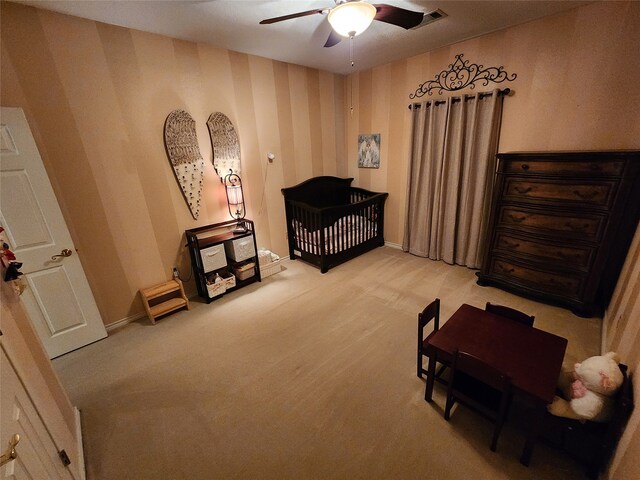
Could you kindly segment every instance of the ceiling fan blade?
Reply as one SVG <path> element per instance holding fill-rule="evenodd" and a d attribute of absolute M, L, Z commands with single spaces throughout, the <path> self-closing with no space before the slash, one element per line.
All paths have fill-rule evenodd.
<path fill-rule="evenodd" d="M 342 38 L 342 36 L 337 33 L 332 29 L 331 29 L 330 33 L 324 46 L 326 48 L 334 46 L 340 42 L 341 42 Z"/>
<path fill-rule="evenodd" d="M 263 24 L 270 24 L 282 21 L 301 17 L 316 14 L 320 14 L 326 11 L 328 9 L 315 9 L 313 10 L 306 11 L 272 18 L 263 20 L 258 23 Z"/>
<path fill-rule="evenodd" d="M 423 12 L 410 11 L 399 7 L 385 4 L 374 4 L 377 10 L 377 13 L 374 18 L 375 20 L 395 25 L 407 29 L 412 28 L 420 24 L 423 20 L 424 16 Z"/>

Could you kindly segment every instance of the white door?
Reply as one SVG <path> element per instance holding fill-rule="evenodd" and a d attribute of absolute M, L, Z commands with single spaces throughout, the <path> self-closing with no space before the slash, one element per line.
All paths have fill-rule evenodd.
<path fill-rule="evenodd" d="M 35 143 L 22 109 L 2 107 L 0 117 L 0 221 L 6 232 L 10 247 L 20 262 L 28 285 L 21 298 L 50 358 L 58 356 L 103 338 L 107 335 L 97 307 Z"/>
<path fill-rule="evenodd" d="M 59 456 L 55 443 L 49 434 L 30 398 L 9 360 L 3 348 L 0 348 L 0 383 L 2 387 L 0 394 L 0 454 L 8 456 L 10 449 L 10 442 L 17 433 L 19 439 L 15 447 L 16 458 L 4 457 L 0 469 L 0 479 L 25 480 L 33 479 L 60 480 L 73 480 L 73 476 L 70 470 L 66 468 Z"/>

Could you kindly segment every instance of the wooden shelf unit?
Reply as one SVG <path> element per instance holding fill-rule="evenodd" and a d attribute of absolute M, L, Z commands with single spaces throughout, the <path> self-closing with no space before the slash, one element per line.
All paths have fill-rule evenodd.
<path fill-rule="evenodd" d="M 255 234 L 255 227 L 253 221 L 244 218 L 243 222 L 246 228 L 245 232 L 233 232 L 238 223 L 234 220 L 218 223 L 196 228 L 185 231 L 188 246 L 195 280 L 199 295 L 209 303 L 227 293 L 242 287 L 261 280 Z M 210 295 L 207 280 L 217 274 L 224 274 L 236 278 L 233 286 L 227 288 L 220 294 Z M 234 275 L 234 267 L 254 263 L 251 275 L 247 278 L 241 279 Z M 238 243 L 242 243 L 251 252 L 238 260 L 233 258 L 233 246 Z"/>
<path fill-rule="evenodd" d="M 158 317 L 165 315 L 182 308 L 190 309 L 189 302 L 185 294 L 182 282 L 178 279 L 173 279 L 166 282 L 140 290 L 142 301 L 148 316 L 152 323 L 155 324 Z"/>

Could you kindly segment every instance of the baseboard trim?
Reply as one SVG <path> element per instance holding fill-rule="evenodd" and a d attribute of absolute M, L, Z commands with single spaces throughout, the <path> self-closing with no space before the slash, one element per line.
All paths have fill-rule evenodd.
<path fill-rule="evenodd" d="M 116 321 L 104 326 L 108 334 L 112 331 L 123 327 L 130 323 L 146 317 L 147 316 L 145 312 L 140 312 L 142 313 L 135 314 Z M 197 292 L 190 295 L 187 295 L 190 300 L 197 298 L 198 296 Z M 288 256 L 280 257 L 281 260 L 289 260 L 291 256 L 287 255 Z"/>
<path fill-rule="evenodd" d="M 140 319 L 146 317 L 146 313 L 142 312 L 142 313 L 135 314 L 131 316 L 124 318 L 105 326 L 107 333 L 122 327 L 132 322 Z"/>
<path fill-rule="evenodd" d="M 83 444 L 82 425 L 81 412 L 77 407 L 73 407 L 76 420 L 76 436 L 78 444 L 77 447 L 79 471 L 80 476 L 79 480 L 86 480 L 86 468 L 85 461 Z"/>
<path fill-rule="evenodd" d="M 132 322 L 145 318 L 147 318 L 146 312 L 142 312 L 135 314 L 116 321 L 105 326 L 107 333 L 109 333 L 114 330 L 121 328 Z M 190 301 L 198 297 L 197 292 L 187 296 Z"/>
<path fill-rule="evenodd" d="M 384 245 L 395 249 L 402 250 L 402 246 L 399 244 L 394 243 L 386 241 L 385 241 Z"/>

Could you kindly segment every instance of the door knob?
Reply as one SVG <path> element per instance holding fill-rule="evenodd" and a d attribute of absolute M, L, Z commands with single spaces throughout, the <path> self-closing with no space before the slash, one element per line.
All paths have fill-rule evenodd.
<path fill-rule="evenodd" d="M 55 255 L 51 257 L 51 260 L 55 260 L 60 257 L 68 257 L 72 255 L 72 250 L 68 249 L 63 249 L 60 254 Z"/>
<path fill-rule="evenodd" d="M 9 442 L 9 448 L 7 452 L 0 457 L 0 467 L 13 460 L 17 458 L 17 454 L 16 447 L 20 440 L 20 434 L 14 434 Z"/>

